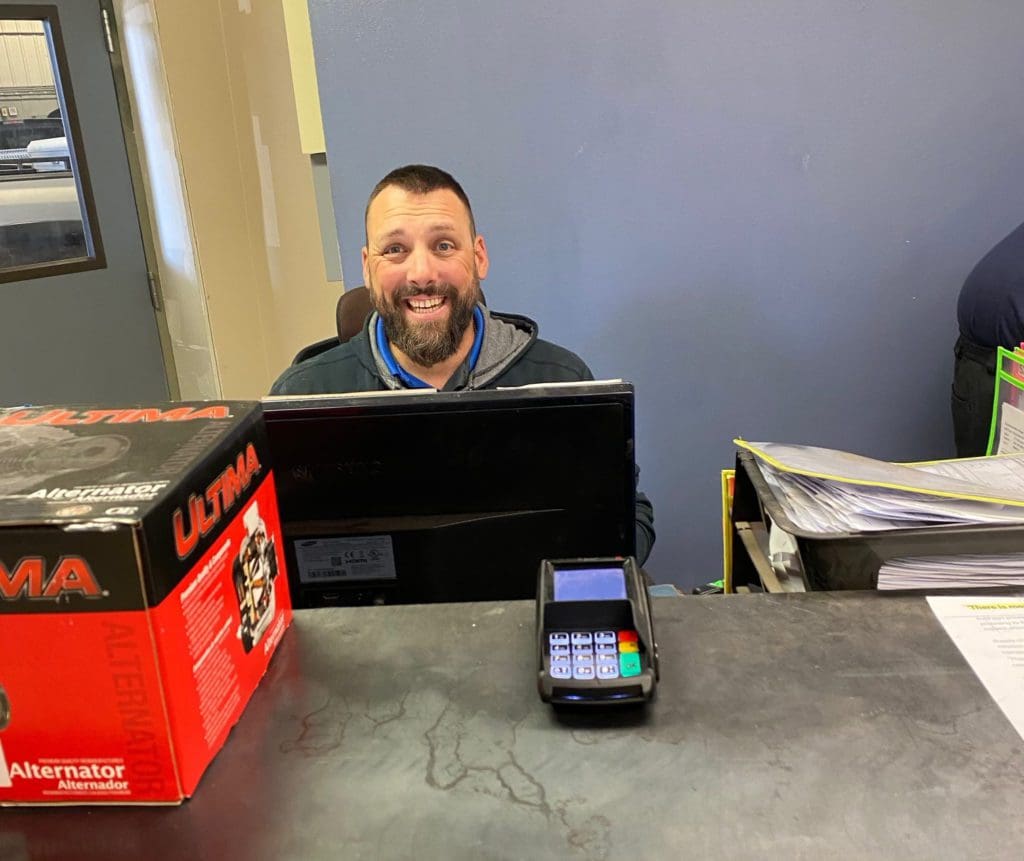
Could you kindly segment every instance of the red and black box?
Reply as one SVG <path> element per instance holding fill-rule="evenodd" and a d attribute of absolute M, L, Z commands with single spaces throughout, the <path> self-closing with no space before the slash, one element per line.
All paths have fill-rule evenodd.
<path fill-rule="evenodd" d="M 179 803 L 192 792 L 245 707 L 291 619 L 280 526 L 265 429 L 258 404 L 246 402 L 189 402 L 127 407 L 37 407 L 0 410 L 0 804 Z"/>

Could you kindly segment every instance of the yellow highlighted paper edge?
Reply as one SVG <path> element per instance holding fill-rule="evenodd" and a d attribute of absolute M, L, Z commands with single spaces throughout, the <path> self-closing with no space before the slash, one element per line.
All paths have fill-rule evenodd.
<path fill-rule="evenodd" d="M 733 440 L 737 446 L 750 452 L 760 459 L 768 463 L 781 472 L 804 475 L 810 477 L 850 484 L 881 488 L 938 497 L 965 500 L 1004 505 L 1024 508 L 1024 501 L 993 496 L 984 496 L 968 495 L 945 491 L 933 490 L 899 484 L 866 480 L 815 472 L 789 467 L 743 439 L 737 438 Z M 946 461 L 932 461 L 929 463 L 941 463 Z"/>

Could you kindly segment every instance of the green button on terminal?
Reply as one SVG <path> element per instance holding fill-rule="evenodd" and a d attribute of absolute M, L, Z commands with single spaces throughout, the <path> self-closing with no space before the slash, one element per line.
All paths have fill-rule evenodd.
<path fill-rule="evenodd" d="M 640 655 L 637 653 L 623 653 L 619 655 L 620 665 L 620 673 L 622 677 L 629 677 L 641 674 L 641 666 Z"/>

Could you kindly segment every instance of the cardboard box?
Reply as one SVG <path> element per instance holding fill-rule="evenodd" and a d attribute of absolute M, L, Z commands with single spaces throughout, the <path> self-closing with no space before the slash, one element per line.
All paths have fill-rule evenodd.
<path fill-rule="evenodd" d="M 247 704 L 291 618 L 276 499 L 260 407 L 248 402 L 200 402 L 127 407 L 49 407 L 0 410 L 0 804 L 179 803 L 191 793 Z"/>

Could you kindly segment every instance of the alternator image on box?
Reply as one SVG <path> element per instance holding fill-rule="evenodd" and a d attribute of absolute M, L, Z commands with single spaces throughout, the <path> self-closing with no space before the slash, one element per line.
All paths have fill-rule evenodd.
<path fill-rule="evenodd" d="M 131 444 L 127 437 L 113 433 L 101 433 L 79 436 L 67 429 L 45 425 L 0 426 L 0 496 L 8 496 L 24 492 L 60 475 L 85 470 L 92 470 L 114 464 L 126 454 Z"/>
<path fill-rule="evenodd" d="M 247 654 L 259 643 L 274 617 L 276 608 L 275 593 L 275 582 L 278 573 L 276 541 L 268 536 L 265 522 L 260 518 L 257 503 L 253 502 L 242 517 L 247 531 L 233 565 L 233 575 L 240 616 L 238 636 Z"/>
<path fill-rule="evenodd" d="M 274 483 L 261 407 L 249 402 L 190 402 L 126 407 L 89 406 L 0 409 L 0 713 L 0 804 L 175 804 L 192 794 L 261 680 L 292 618 Z"/>

